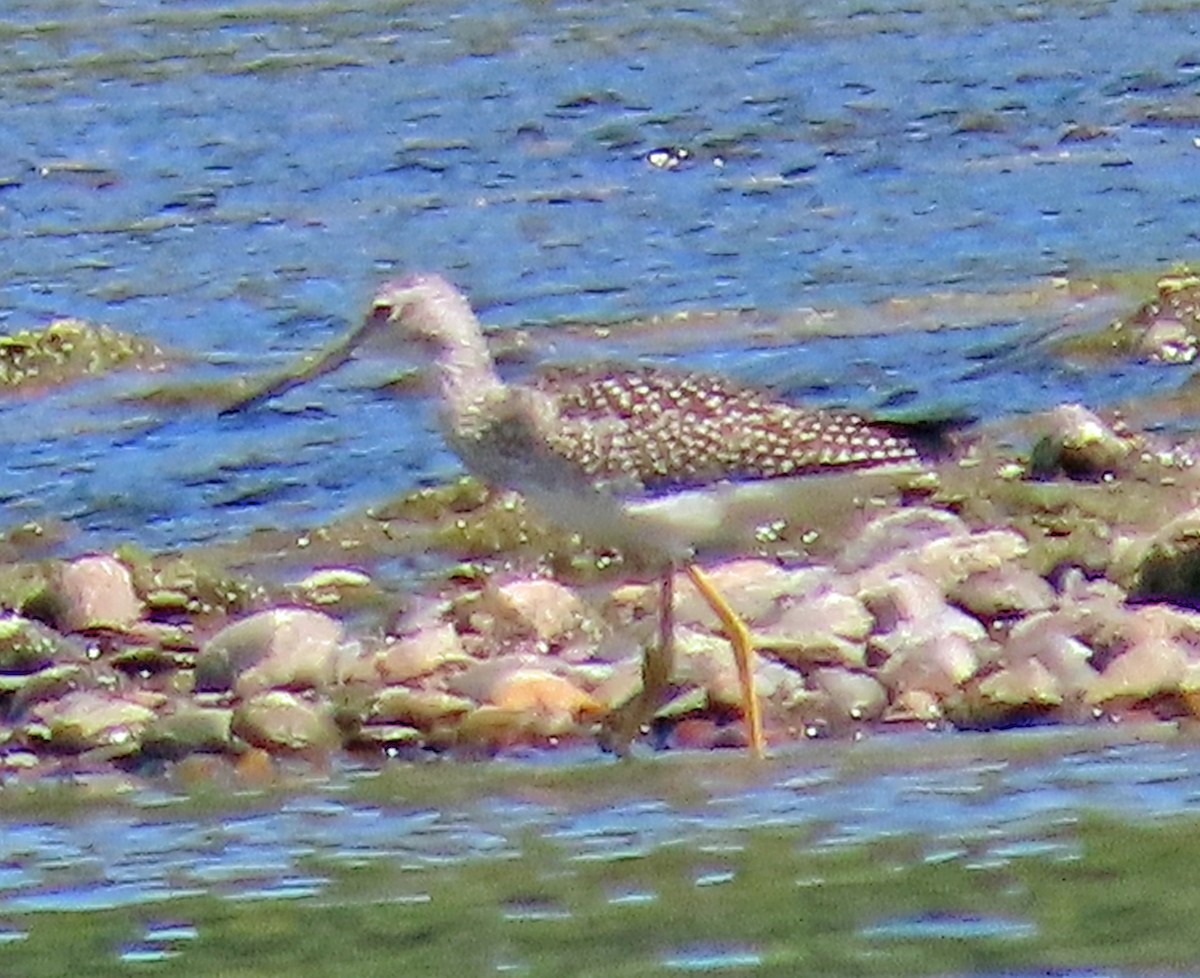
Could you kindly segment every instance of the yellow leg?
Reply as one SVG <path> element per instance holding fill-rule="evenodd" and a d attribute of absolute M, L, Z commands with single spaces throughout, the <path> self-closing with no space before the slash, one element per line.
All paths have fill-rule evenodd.
<path fill-rule="evenodd" d="M 674 568 L 669 566 L 662 579 L 660 595 L 658 643 L 644 652 L 642 668 L 642 688 L 627 701 L 611 712 L 604 722 L 600 736 L 601 747 L 623 757 L 629 754 L 632 742 L 640 733 L 643 726 L 651 721 L 667 696 L 674 669 L 674 611 L 673 590 Z"/>
<path fill-rule="evenodd" d="M 724 598 L 708 576 L 696 564 L 688 564 L 685 569 L 694 586 L 720 620 L 733 647 L 741 687 L 743 712 L 750 740 L 751 750 L 756 758 L 764 757 L 765 743 L 759 706 L 754 684 L 753 669 L 753 647 L 751 635 L 745 623 Z"/>

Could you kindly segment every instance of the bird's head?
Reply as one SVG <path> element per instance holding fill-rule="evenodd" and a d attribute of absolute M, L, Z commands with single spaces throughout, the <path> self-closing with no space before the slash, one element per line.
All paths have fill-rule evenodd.
<path fill-rule="evenodd" d="M 435 274 L 415 274 L 384 284 L 374 296 L 369 316 L 375 322 L 386 327 L 402 340 L 421 344 L 437 352 L 472 341 L 479 330 L 478 322 L 464 297 L 445 279 Z"/>

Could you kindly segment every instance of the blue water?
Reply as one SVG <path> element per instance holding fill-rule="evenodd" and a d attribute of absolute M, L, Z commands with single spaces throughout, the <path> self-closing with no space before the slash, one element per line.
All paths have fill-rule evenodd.
<path fill-rule="evenodd" d="M 506 2 L 321 4 L 129 3 L 7 3 L 0 26 L 0 256 L 0 327 L 11 331 L 74 314 L 147 336 L 192 358 L 172 379 L 225 377 L 278 366 L 347 329 L 381 279 L 412 268 L 442 270 L 462 285 L 491 325 L 619 318 L 680 310 L 859 306 L 900 296 L 1019 288 L 1050 275 L 1164 267 L 1196 256 L 1194 108 L 1200 62 L 1189 6 L 1109 2 L 915 2 L 515 4 Z M 0 406 L 5 523 L 56 517 L 73 528 L 72 550 L 134 540 L 154 549 L 238 536 L 256 526 L 306 527 L 456 471 L 428 425 L 427 405 L 373 393 L 373 380 L 399 368 L 373 363 L 291 394 L 276 408 L 224 422 L 199 409 L 164 418 L 110 401 L 121 382 Z M 949 407 L 986 417 L 1072 400 L 1101 405 L 1179 383 L 1180 374 L 1118 368 L 1084 372 L 1014 349 L 1053 323 L 1006 318 L 985 332 L 944 331 L 795 343 L 763 358 L 734 335 L 688 352 L 689 360 L 825 401 L 869 408 Z M 688 163 L 669 172 L 649 165 L 646 154 L 661 146 L 688 148 Z M 618 335 L 605 355 L 629 355 Z"/>
<path fill-rule="evenodd" d="M 986 735 L 896 735 L 865 745 L 805 743 L 760 767 L 747 766 L 741 756 L 664 755 L 639 766 L 622 766 L 591 751 L 532 761 L 488 761 L 489 778 L 471 764 L 457 764 L 431 775 L 398 768 L 389 774 L 395 795 L 386 803 L 354 801 L 353 793 L 380 777 L 377 772 L 339 768 L 298 784 L 294 795 L 253 804 L 253 792 L 232 792 L 230 811 L 188 817 L 188 798 L 156 788 L 128 794 L 120 807 L 98 807 L 86 820 L 5 818 L 0 843 L 0 915 L 15 922 L 25 913 L 126 907 L 216 893 L 229 900 L 298 899 L 328 892 L 333 881 L 313 871 L 314 861 L 356 867 L 389 860 L 410 867 L 452 866 L 475 860 L 510 860 L 534 837 L 574 861 L 621 863 L 680 846 L 726 871 L 722 851 L 735 852 L 748 831 L 806 832 L 800 848 L 814 853 L 853 849 L 890 839 L 917 839 L 916 859 L 933 864 L 956 863 L 995 869 L 1026 858 L 1070 865 L 1083 857 L 1071 828 L 1090 816 L 1104 815 L 1131 824 L 1147 824 L 1200 811 L 1200 755 L 1191 741 L 1172 741 L 1165 726 L 1148 735 L 1164 742 L 1124 743 L 1103 731 L 1010 732 Z M 905 928 L 954 938 L 959 928 L 1006 930 L 999 921 L 921 919 L 880 922 L 873 937 L 892 938 Z M 525 902 L 506 911 L 527 918 L 562 912 L 551 905 Z M 422 795 L 425 776 L 456 793 L 454 800 Z M 722 886 L 730 874 L 695 874 L 693 886 Z M 613 893 L 616 902 L 653 901 L 654 893 Z M 603 767 L 596 778 L 573 786 L 570 774 Z"/>

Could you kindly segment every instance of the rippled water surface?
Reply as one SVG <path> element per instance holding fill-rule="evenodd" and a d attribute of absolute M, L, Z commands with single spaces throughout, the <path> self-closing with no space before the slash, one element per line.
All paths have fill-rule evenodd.
<path fill-rule="evenodd" d="M 990 418 L 1075 399 L 1102 406 L 1176 386 L 1182 373 L 1125 365 L 1077 368 L 1047 358 L 1038 339 L 1067 325 L 1097 325 L 1121 310 L 1072 302 L 981 305 L 953 297 L 1024 290 L 1052 275 L 1156 268 L 1194 257 L 1199 61 L 1194 4 L 1129 0 L 945 2 L 452 3 L 12 2 L 0 10 L 0 326 L 11 332 L 75 314 L 149 337 L 179 355 L 168 382 L 227 378 L 277 366 L 345 331 L 381 278 L 420 267 L 449 273 L 494 327 L 620 320 L 685 310 L 749 309 L 731 328 L 664 332 L 616 328 L 607 342 L 560 347 L 587 357 L 677 359 L 832 403 L 878 408 L 951 408 Z M 22 975 L 594 974 L 1193 974 L 1200 753 L 1190 740 L 1154 732 L 1113 740 L 1078 734 L 922 737 L 862 745 L 806 745 L 757 769 L 738 756 L 667 756 L 628 766 L 582 757 L 332 772 L 281 794 L 144 789 L 119 804 L 78 804 L 78 792 L 0 796 L 0 971 Z M 64 520 L 71 552 L 133 541 L 152 549 L 237 538 L 256 526 L 306 527 L 455 472 L 420 398 L 395 399 L 379 387 L 401 367 L 381 355 L 234 420 L 195 408 L 162 415 L 113 397 L 150 380 L 122 377 L 0 405 L 5 521 Z M 808 329 L 767 345 L 751 339 L 783 313 L 803 307 L 838 310 L 833 338 Z M 913 323 L 896 309 L 875 329 L 875 302 L 947 297 Z M 675 170 L 649 164 L 657 147 L 689 151 Z"/>
<path fill-rule="evenodd" d="M 757 766 L 739 754 L 664 756 L 626 765 L 587 755 L 473 764 L 392 765 L 380 771 L 345 770 L 271 794 L 240 789 L 223 798 L 147 788 L 122 801 L 53 815 L 55 795 L 43 795 L 40 816 L 8 814 L 0 838 L 0 959 L 24 974 L 60 974 L 65 955 L 90 947 L 90 974 L 125 974 L 150 959 L 186 974 L 243 973 L 327 973 L 330 966 L 371 974 L 412 966 L 418 973 L 637 974 L 685 971 L 785 974 L 789 968 L 833 974 L 1061 973 L 1193 973 L 1189 917 L 1200 907 L 1191 879 L 1200 814 L 1200 750 L 1163 726 L 1116 731 L 899 736 L 854 744 L 806 743 Z M 16 788 L 6 806 L 24 805 Z"/>
<path fill-rule="evenodd" d="M 575 318 L 593 321 L 707 308 L 752 309 L 765 316 L 802 306 L 848 309 L 899 296 L 1025 288 L 1042 276 L 1159 267 L 1194 256 L 1197 48 L 1192 4 L 1119 0 L 875 3 L 464 3 L 128 3 L 9 2 L 0 16 L 0 239 L 6 272 L 0 283 L 0 324 L 12 330 L 75 314 L 148 336 L 190 359 L 174 379 L 228 377 L 279 364 L 343 331 L 381 278 L 414 267 L 447 271 L 496 327 Z M 111 404 L 112 388 L 93 386 L 0 407 L 7 520 L 62 518 L 77 532 L 73 550 L 134 540 L 154 548 L 237 536 L 253 526 L 308 526 L 454 471 L 421 406 L 376 392 L 377 370 L 349 370 L 250 417 L 221 422 L 199 409 L 166 416 Z M 1180 382 L 1180 375 L 1125 367 L 1081 372 L 1014 349 L 1062 320 L 1063 307 L 983 319 L 949 303 L 939 325 L 989 326 L 987 336 L 924 335 L 919 351 L 894 315 L 884 336 L 790 342 L 765 366 L 737 329 L 688 344 L 684 358 L 827 401 L 865 406 L 947 406 L 985 417 L 1075 399 L 1103 405 Z M 670 171 L 647 162 L 656 147 L 687 149 L 685 164 Z M 617 334 L 590 356 L 653 354 Z"/>

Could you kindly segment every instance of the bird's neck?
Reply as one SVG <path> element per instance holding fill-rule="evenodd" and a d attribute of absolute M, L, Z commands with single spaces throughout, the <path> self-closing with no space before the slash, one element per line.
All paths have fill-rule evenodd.
<path fill-rule="evenodd" d="M 444 423 L 450 431 L 465 434 L 475 430 L 488 412 L 488 406 L 503 401 L 507 394 L 507 388 L 497 375 L 490 355 L 482 343 L 464 340 L 453 344 L 442 354 L 437 365 L 437 373 Z"/>
<path fill-rule="evenodd" d="M 502 400 L 506 393 L 505 386 L 498 376 L 477 319 L 463 296 L 453 289 L 446 288 L 409 312 L 422 321 L 416 334 L 439 338 L 432 346 L 434 372 L 439 388 L 442 419 L 449 432 L 459 432 L 474 426 L 482 406 Z"/>

